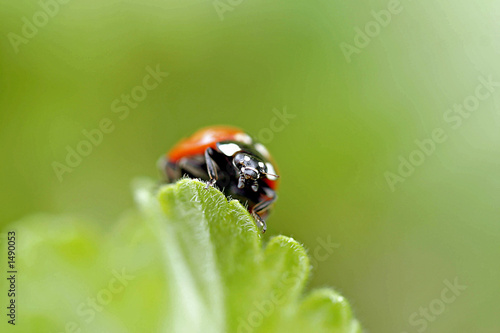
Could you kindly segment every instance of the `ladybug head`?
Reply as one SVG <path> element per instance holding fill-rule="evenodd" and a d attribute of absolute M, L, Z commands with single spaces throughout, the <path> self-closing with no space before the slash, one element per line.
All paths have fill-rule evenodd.
<path fill-rule="evenodd" d="M 258 182 L 259 179 L 268 175 L 268 174 L 273 176 L 278 177 L 277 175 L 269 174 L 265 163 L 258 157 L 254 155 L 247 153 L 240 152 L 235 155 L 233 159 L 233 163 L 236 168 L 239 172 L 238 188 L 244 188 L 246 184 L 249 184 L 251 188 L 254 192 L 257 192 L 259 187 Z"/>

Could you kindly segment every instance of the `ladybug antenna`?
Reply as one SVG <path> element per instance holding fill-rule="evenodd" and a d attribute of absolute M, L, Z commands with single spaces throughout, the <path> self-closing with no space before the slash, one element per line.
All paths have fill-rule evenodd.
<path fill-rule="evenodd" d="M 268 176 L 272 176 L 278 178 L 279 178 L 279 175 L 274 174 L 265 172 L 260 172 L 263 174 L 267 176 L 270 175 Z"/>

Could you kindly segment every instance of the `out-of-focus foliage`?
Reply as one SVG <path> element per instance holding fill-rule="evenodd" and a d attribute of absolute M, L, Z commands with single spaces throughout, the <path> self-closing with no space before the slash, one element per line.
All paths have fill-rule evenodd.
<path fill-rule="evenodd" d="M 212 188 L 205 190 L 205 184 L 195 180 L 183 180 L 176 184 L 162 187 L 156 199 L 154 183 L 142 181 L 135 194 L 141 210 L 130 212 L 109 234 L 92 222 L 79 219 L 37 215 L 9 226 L 18 236 L 16 269 L 20 272 L 18 286 L 16 329 L 21 332 L 194 332 L 315 332 L 360 333 L 360 327 L 352 317 L 348 302 L 331 289 L 321 289 L 304 296 L 302 291 L 309 275 L 310 263 L 304 248 L 293 239 L 285 236 L 275 236 L 263 247 L 261 235 L 249 213 L 237 200 L 228 201 L 220 191 Z M 3 278 L 0 285 L 5 291 L 10 283 Z M 7 331 L 9 324 L 2 320 L 1 326 Z"/>

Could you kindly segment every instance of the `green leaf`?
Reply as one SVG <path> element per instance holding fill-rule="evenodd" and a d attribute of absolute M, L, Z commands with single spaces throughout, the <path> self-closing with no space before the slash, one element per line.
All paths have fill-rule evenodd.
<path fill-rule="evenodd" d="M 361 331 L 359 324 L 353 319 L 349 305 L 345 299 L 330 289 L 321 289 L 304 296 L 304 287 L 309 275 L 310 265 L 305 249 L 293 239 L 285 236 L 272 237 L 263 247 L 262 236 L 246 209 L 236 201 L 228 201 L 222 193 L 212 188 L 204 189 L 205 184 L 195 180 L 184 179 L 175 184 L 159 188 L 148 180 L 136 181 L 135 196 L 138 208 L 126 213 L 116 225 L 109 229 L 94 222 L 72 217 L 32 216 L 9 226 L 2 235 L 2 248 L 6 249 L 6 232 L 12 230 L 16 231 L 16 307 L 17 311 L 16 328 L 19 332 L 236 332 L 336 332 L 355 333 Z M 2 278 L 3 304 L 8 304 L 9 299 L 4 291 L 9 289 L 9 282 Z M 1 329 L 11 327 L 4 318 Z"/>

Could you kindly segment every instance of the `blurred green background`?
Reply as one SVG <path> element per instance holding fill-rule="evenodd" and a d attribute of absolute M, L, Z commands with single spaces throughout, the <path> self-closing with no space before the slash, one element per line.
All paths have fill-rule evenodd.
<path fill-rule="evenodd" d="M 88 216 L 108 224 L 133 205 L 129 182 L 138 175 L 157 177 L 156 160 L 179 139 L 206 125 L 234 124 L 259 137 L 272 133 L 266 144 L 275 157 L 282 177 L 280 198 L 268 223 L 268 236 L 281 233 L 293 236 L 312 251 L 327 238 L 339 245 L 324 261 L 318 260 L 310 286 L 332 285 L 350 300 L 358 319 L 369 332 L 419 332 L 408 318 L 440 297 L 445 280 L 457 280 L 468 288 L 428 325 L 426 332 L 499 332 L 498 309 L 500 270 L 500 204 L 500 87 L 496 87 L 456 129 L 444 116 L 448 109 L 474 95 L 482 77 L 500 82 L 500 3 L 489 1 L 401 1 L 397 13 L 372 36 L 367 47 L 359 47 L 347 62 L 340 43 L 355 45 L 356 31 L 375 19 L 372 12 L 390 8 L 390 1 L 252 0 L 221 2 L 232 9 L 219 14 L 212 1 L 169 0 L 123 1 L 73 0 L 59 6 L 57 13 L 30 38 L 13 48 L 11 32 L 21 36 L 23 26 L 42 6 L 36 1 L 16 2 L 1 0 L 0 25 L 0 140 L 1 224 L 6 224 L 34 212 L 67 213 Z M 52 162 L 66 163 L 67 146 L 74 148 L 85 138 L 81 131 L 96 129 L 104 117 L 111 120 L 115 129 L 59 181 Z M 401 157 L 408 158 L 418 147 L 414 141 L 431 138 L 434 128 L 442 128 L 448 137 L 403 181 L 392 189 L 386 180 L 385 172 L 397 173 Z M 149 66 L 170 74 L 126 115 L 112 111 L 112 103 L 142 84 Z M 284 109 L 293 116 L 286 124 L 272 119 Z"/>

